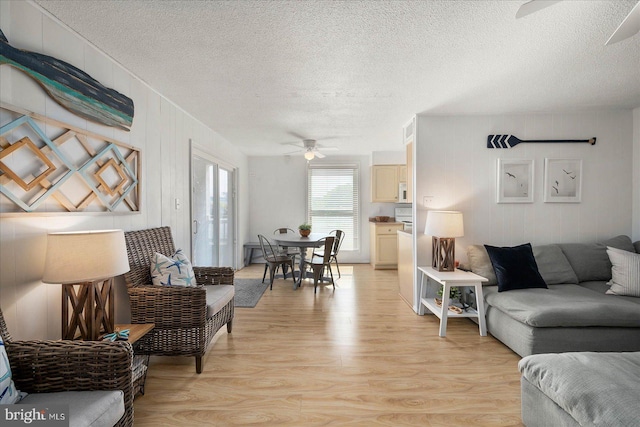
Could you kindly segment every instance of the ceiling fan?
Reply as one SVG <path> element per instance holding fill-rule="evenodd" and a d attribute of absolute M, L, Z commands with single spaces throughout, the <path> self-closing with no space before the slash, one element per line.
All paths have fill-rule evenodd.
<path fill-rule="evenodd" d="M 631 37 L 640 31 L 640 1 L 633 8 L 606 42 L 605 45 L 610 45 Z M 550 1 L 552 0 L 531 0 L 521 5 L 516 14 L 516 19 L 521 18 L 535 12 L 559 2 L 560 0 Z"/>
<path fill-rule="evenodd" d="M 287 153 L 284 155 L 289 155 L 293 154 L 304 153 L 304 157 L 309 161 L 316 157 L 324 159 L 325 155 L 319 151 L 321 150 L 325 151 L 336 150 L 339 148 L 335 147 L 324 146 L 317 144 L 316 140 L 310 139 L 305 139 L 300 143 L 286 143 L 286 144 L 295 146 L 301 148 L 301 150 L 297 150 L 293 152 Z"/>

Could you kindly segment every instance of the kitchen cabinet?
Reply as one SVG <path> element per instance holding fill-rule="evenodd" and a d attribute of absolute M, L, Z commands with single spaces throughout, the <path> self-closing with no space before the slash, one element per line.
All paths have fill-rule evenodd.
<path fill-rule="evenodd" d="M 407 165 L 400 165 L 398 168 L 398 182 L 401 183 L 407 183 Z"/>
<path fill-rule="evenodd" d="M 398 261 L 398 240 L 397 231 L 404 229 L 402 223 L 378 223 L 370 222 L 370 262 L 374 269 L 397 269 Z"/>
<path fill-rule="evenodd" d="M 415 311 L 414 302 L 414 270 L 415 270 L 413 258 L 413 237 L 411 233 L 403 231 L 398 231 L 398 275 L 399 293 L 402 299 Z"/>
<path fill-rule="evenodd" d="M 407 167 L 404 165 L 375 165 L 371 167 L 371 202 L 386 202 L 397 203 L 399 198 L 399 185 L 401 173 L 400 169 Z M 405 177 L 403 182 L 406 182 L 406 171 L 404 174 Z"/>

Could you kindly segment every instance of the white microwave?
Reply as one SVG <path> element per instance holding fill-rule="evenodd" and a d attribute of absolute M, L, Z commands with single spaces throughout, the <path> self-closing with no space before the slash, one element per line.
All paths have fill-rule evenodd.
<path fill-rule="evenodd" d="M 401 183 L 399 184 L 398 197 L 398 202 L 401 203 L 407 203 L 407 184 L 405 183 Z"/>

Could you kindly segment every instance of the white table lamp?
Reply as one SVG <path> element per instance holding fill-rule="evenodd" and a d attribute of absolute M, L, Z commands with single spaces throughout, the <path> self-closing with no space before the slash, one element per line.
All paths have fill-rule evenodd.
<path fill-rule="evenodd" d="M 79 337 L 85 340 L 98 340 L 101 333 L 110 333 L 114 331 L 113 277 L 129 272 L 129 266 L 123 230 L 101 230 L 99 231 L 62 232 L 48 234 L 45 267 L 42 282 L 62 284 L 62 339 L 74 339 Z"/>
<path fill-rule="evenodd" d="M 432 236 L 432 266 L 439 271 L 455 271 L 455 237 L 461 237 L 464 235 L 463 220 L 463 214 L 458 211 L 428 211 L 427 216 L 424 234 Z"/>

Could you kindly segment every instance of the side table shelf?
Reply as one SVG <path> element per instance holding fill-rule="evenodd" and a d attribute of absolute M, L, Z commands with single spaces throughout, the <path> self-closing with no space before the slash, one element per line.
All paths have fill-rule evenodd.
<path fill-rule="evenodd" d="M 488 279 L 470 272 L 460 270 L 456 270 L 451 272 L 441 272 L 431 267 L 417 267 L 422 274 L 420 284 L 420 297 L 419 314 L 422 315 L 425 308 L 438 317 L 440 320 L 439 337 L 446 337 L 447 318 L 455 318 L 457 317 L 478 318 L 479 330 L 481 336 L 486 336 L 486 329 L 482 283 L 488 281 Z M 466 287 L 474 287 L 475 291 L 477 309 L 470 308 L 465 312 L 458 314 L 448 310 L 449 304 L 449 295 L 451 287 Z M 433 299 L 426 297 L 427 281 L 431 279 L 443 287 L 442 300 L 442 307 L 438 307 Z"/>
<path fill-rule="evenodd" d="M 136 342 L 143 338 L 148 333 L 153 330 L 155 324 L 152 323 L 148 324 L 116 324 L 114 329 L 119 330 L 129 329 L 129 340 L 134 350 L 133 368 L 132 372 L 133 390 L 134 397 L 139 393 L 144 395 L 144 386 L 145 384 L 149 361 L 149 355 L 135 354 L 136 348 Z"/>

